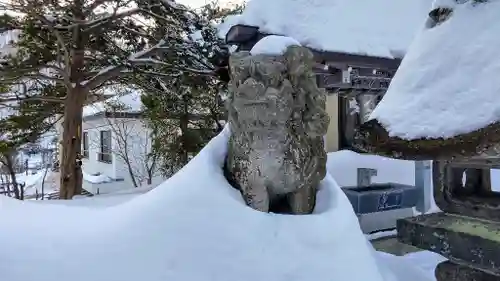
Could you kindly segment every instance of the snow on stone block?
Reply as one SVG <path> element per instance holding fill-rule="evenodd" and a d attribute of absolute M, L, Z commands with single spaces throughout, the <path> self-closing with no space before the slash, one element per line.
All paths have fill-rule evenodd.
<path fill-rule="evenodd" d="M 301 46 L 301 44 L 296 40 L 290 37 L 274 35 L 270 35 L 263 38 L 256 43 L 249 53 L 252 55 L 257 55 L 261 54 L 270 55 L 281 55 L 285 53 L 288 47 L 293 46 Z"/>
<path fill-rule="evenodd" d="M 401 64 L 385 96 L 372 113 L 371 118 L 377 120 L 388 132 L 390 136 L 410 140 L 422 138 L 442 138 L 446 139 L 473 132 L 500 121 L 500 105 L 497 101 L 500 93 L 500 37 L 498 33 L 500 29 L 500 1 L 492 0 L 484 3 L 473 1 L 455 5 L 450 17 L 439 24 L 429 24 L 418 34 Z"/>
<path fill-rule="evenodd" d="M 390 270 L 377 263 L 375 252 L 362 233 L 355 215 L 349 202 L 331 176 L 327 175 L 321 184 L 315 213 L 311 215 L 295 216 L 261 213 L 246 206 L 239 193 L 228 184 L 223 175 L 222 167 L 226 153 L 229 130 L 227 129 L 206 146 L 189 164 L 159 187 L 122 204 L 96 209 L 59 205 L 22 202 L 0 196 L 0 261 L 1 280 L 18 281 L 35 281 L 70 280 L 74 281 L 107 280 L 134 281 L 140 280 L 157 281 L 171 280 L 182 281 L 204 280 L 209 279 L 220 281 L 288 280 L 315 281 L 329 280 L 346 281 L 392 281 Z M 26 270 L 26 264 L 30 264 L 30 270 Z"/>

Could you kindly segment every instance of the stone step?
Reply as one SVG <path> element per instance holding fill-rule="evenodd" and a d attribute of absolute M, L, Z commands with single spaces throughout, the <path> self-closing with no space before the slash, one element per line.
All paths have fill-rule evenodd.
<path fill-rule="evenodd" d="M 500 272 L 500 256 L 497 251 L 500 247 L 500 224 L 490 221 L 443 213 L 435 213 L 410 218 L 400 219 L 397 223 L 397 234 L 399 241 L 419 248 L 437 253 L 445 257 L 455 264 L 467 265 L 483 272 L 489 272 L 499 276 Z"/>
<path fill-rule="evenodd" d="M 394 255 L 401 256 L 410 253 L 421 251 L 422 250 L 416 247 L 399 242 L 396 235 L 391 235 L 393 236 L 388 236 L 374 239 L 370 240 L 374 248 L 378 251 L 389 253 Z"/>

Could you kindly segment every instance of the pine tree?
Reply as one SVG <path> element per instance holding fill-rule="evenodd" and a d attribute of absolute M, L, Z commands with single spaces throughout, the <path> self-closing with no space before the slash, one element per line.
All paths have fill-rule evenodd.
<path fill-rule="evenodd" d="M 185 72 L 179 75 L 149 78 L 144 76 L 143 81 L 139 83 L 148 94 L 143 97 L 143 102 L 145 106 L 145 116 L 149 123 L 152 133 L 154 152 L 161 156 L 161 166 L 165 176 L 171 176 L 187 163 L 191 157 L 201 150 L 208 141 L 223 129 L 224 112 L 220 93 L 227 90 L 227 80 L 220 76 L 214 77 L 191 72 Z M 191 35 L 195 44 L 190 45 L 191 55 L 184 57 L 175 57 L 176 62 L 193 68 L 206 67 L 216 70 L 219 65 L 224 65 L 228 55 L 223 41 L 217 33 L 216 25 L 226 16 L 242 10 L 240 6 L 222 8 L 215 2 L 200 8 L 197 12 L 204 27 L 199 31 Z"/>
<path fill-rule="evenodd" d="M 6 194 L 13 194 L 16 199 L 24 199 L 24 194 L 23 189 L 18 185 L 16 177 L 17 158 L 18 150 L 24 145 L 35 142 L 39 136 L 49 130 L 53 125 L 56 120 L 51 117 L 62 108 L 50 106 L 48 109 L 46 101 L 25 99 L 19 102 L 18 98 L 26 95 L 26 93 L 34 89 L 34 84 L 30 88 L 27 84 L 22 84 L 17 87 L 9 87 L 9 85 L 2 85 L 2 99 L 0 99 L 0 163 L 2 167 L 2 171 L 9 180 L 7 186 L 10 191 Z M 46 95 L 54 88 L 46 87 L 45 92 L 40 95 Z"/>
<path fill-rule="evenodd" d="M 115 83 L 129 83 L 126 77 L 138 75 L 145 77 L 150 75 L 169 76 L 187 72 L 208 75 L 214 74 L 209 65 L 202 62 L 194 65 L 186 63 L 187 58 L 195 54 L 191 52 L 192 44 L 187 35 L 203 28 L 198 16 L 187 8 L 172 1 L 159 0 L 122 1 L 118 0 L 13 0 L 1 5 L 4 10 L 15 12 L 15 15 L 6 14 L 0 17 L 0 31 L 16 31 L 20 37 L 13 42 L 14 51 L 4 55 L 0 69 L 0 83 L 16 88 L 23 84 L 28 84 L 29 91 L 12 99 L 9 93 L 3 101 L 16 100 L 18 108 L 27 101 L 40 102 L 30 106 L 38 121 L 47 119 L 45 114 L 59 112 L 63 115 L 63 139 L 61 169 L 60 199 L 70 199 L 81 192 L 82 182 L 81 162 L 79 158 L 81 147 L 82 110 L 85 103 L 92 101 L 99 89 Z M 41 105 L 44 109 L 35 109 Z M 197 58 L 188 60 L 192 63 Z"/>
<path fill-rule="evenodd" d="M 145 116 L 151 129 L 153 142 L 153 152 L 161 157 L 161 168 L 166 176 L 170 176 L 176 172 L 192 158 L 214 136 L 222 130 L 223 126 L 221 122 L 224 118 L 216 80 L 210 77 L 186 74 L 174 79 L 158 78 L 157 88 L 149 90 L 147 95 L 143 96 L 143 103 L 145 107 Z"/>

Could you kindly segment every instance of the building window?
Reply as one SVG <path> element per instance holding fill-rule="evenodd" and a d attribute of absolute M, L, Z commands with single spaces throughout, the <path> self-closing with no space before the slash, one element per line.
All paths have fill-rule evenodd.
<path fill-rule="evenodd" d="M 83 149 L 82 156 L 85 158 L 89 158 L 89 149 L 88 136 L 88 132 L 83 132 L 83 136 L 82 141 Z"/>
<path fill-rule="evenodd" d="M 111 147 L 112 143 L 111 136 L 111 131 L 107 130 L 105 131 L 100 131 L 100 151 L 98 155 L 98 160 L 101 162 L 107 163 L 111 163 L 112 161 Z"/>

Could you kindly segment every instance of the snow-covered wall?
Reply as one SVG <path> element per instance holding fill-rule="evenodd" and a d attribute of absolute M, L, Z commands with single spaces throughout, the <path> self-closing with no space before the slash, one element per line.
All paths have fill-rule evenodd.
<path fill-rule="evenodd" d="M 377 175 L 372 178 L 372 182 L 377 183 L 385 183 L 390 182 L 409 185 L 415 185 L 415 162 L 413 161 L 400 160 L 377 156 L 376 155 L 360 154 L 347 150 L 343 150 L 337 152 L 329 153 L 328 156 L 327 168 L 340 186 L 353 186 L 357 185 L 357 168 L 366 168 L 377 169 Z"/>

